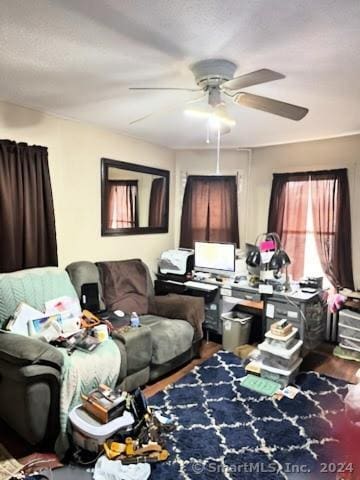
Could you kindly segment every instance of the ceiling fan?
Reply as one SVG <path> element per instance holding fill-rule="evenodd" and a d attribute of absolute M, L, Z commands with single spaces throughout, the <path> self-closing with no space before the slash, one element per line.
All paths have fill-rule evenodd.
<path fill-rule="evenodd" d="M 301 120 L 308 112 L 307 108 L 287 103 L 267 97 L 257 95 L 242 91 L 242 89 L 255 85 L 285 78 L 285 75 L 269 69 L 262 69 L 242 75 L 233 77 L 237 67 L 234 63 L 224 59 L 207 59 L 192 64 L 190 69 L 194 75 L 198 88 L 154 87 L 130 87 L 130 90 L 142 90 L 157 91 L 161 90 L 176 91 L 204 92 L 200 98 L 186 102 L 187 105 L 196 103 L 207 97 L 208 101 L 208 107 L 204 109 L 194 107 L 188 108 L 184 111 L 194 116 L 214 117 L 223 125 L 231 126 L 236 123 L 227 113 L 222 96 L 230 98 L 236 104 L 255 109 L 297 121 Z M 131 125 L 151 117 L 153 113 L 147 115 L 132 121 Z"/>

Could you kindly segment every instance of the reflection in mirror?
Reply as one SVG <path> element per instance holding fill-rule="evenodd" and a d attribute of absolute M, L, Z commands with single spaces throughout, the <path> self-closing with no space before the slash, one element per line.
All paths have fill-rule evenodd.
<path fill-rule="evenodd" d="M 161 170 L 102 158 L 102 234 L 107 235 L 137 233 L 167 232 L 168 228 L 168 203 L 169 171 Z"/>

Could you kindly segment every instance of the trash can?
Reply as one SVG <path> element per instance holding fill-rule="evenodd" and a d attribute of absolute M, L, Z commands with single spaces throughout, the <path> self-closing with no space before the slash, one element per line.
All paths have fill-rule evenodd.
<path fill-rule="evenodd" d="M 223 334 L 222 341 L 224 349 L 229 351 L 233 351 L 237 347 L 241 345 L 247 344 L 249 340 L 252 316 L 247 314 L 236 311 L 232 311 L 227 313 L 222 314 L 221 317 L 223 324 L 222 330 Z"/>

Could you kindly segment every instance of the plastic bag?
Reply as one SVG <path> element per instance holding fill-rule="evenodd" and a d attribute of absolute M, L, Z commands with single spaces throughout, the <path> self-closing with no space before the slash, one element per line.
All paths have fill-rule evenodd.
<path fill-rule="evenodd" d="M 123 465 L 120 461 L 114 460 L 110 460 L 105 456 L 101 456 L 98 460 L 95 466 L 94 475 L 94 480 L 147 480 L 151 473 L 151 468 L 149 464 L 143 463 L 127 465 Z"/>
<path fill-rule="evenodd" d="M 347 417 L 354 423 L 356 423 L 360 428 L 360 383 L 354 385 L 348 385 L 348 392 L 344 399 L 345 405 L 345 409 Z"/>

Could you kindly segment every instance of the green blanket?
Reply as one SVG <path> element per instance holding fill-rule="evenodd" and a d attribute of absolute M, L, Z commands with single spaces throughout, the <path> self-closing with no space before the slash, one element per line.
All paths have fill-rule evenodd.
<path fill-rule="evenodd" d="M 78 297 L 67 273 L 59 268 L 55 267 L 43 267 L 39 268 L 28 269 L 9 273 L 0 274 L 0 329 L 6 320 L 13 314 L 20 303 L 24 302 L 39 310 L 44 311 L 45 301 L 62 296 L 69 296 L 73 299 Z"/>
<path fill-rule="evenodd" d="M 56 453 L 62 458 L 68 447 L 67 431 L 68 425 L 68 415 L 73 408 L 81 403 L 81 394 L 87 394 L 92 390 L 102 383 L 114 388 L 116 385 L 120 370 L 121 359 L 120 352 L 114 341 L 109 339 L 97 347 L 93 352 L 89 353 L 76 350 L 70 357 L 65 349 L 60 349 L 64 356 L 64 364 L 62 370 L 62 377 L 60 397 L 60 434 L 57 440 L 56 447 Z"/>

